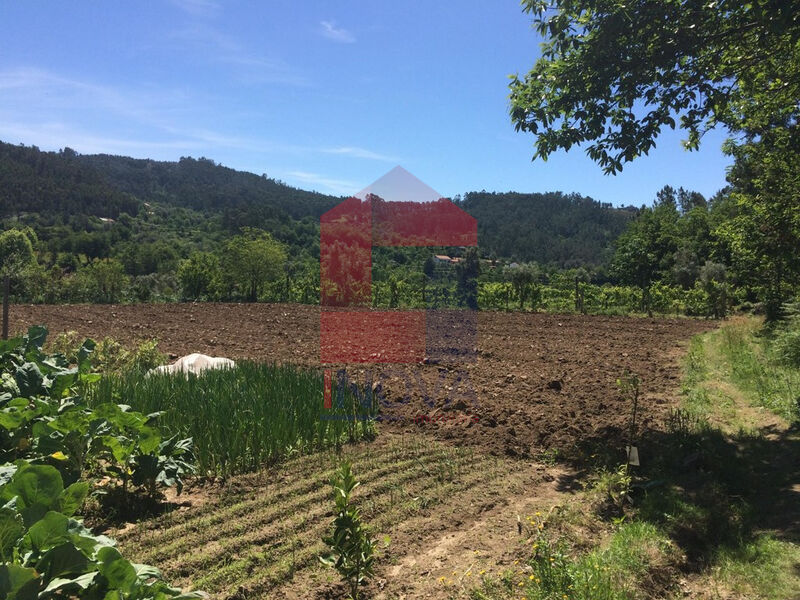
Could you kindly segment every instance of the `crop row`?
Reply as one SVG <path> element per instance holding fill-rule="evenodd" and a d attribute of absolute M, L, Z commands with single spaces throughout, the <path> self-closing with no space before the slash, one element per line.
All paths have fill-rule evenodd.
<path fill-rule="evenodd" d="M 122 402 L 146 414 L 163 410 L 160 424 L 171 432 L 194 439 L 198 470 L 201 474 L 225 476 L 252 471 L 294 453 L 337 446 L 374 434 L 372 418 L 377 414 L 377 406 L 350 388 L 333 391 L 337 401 L 330 410 L 323 408 L 323 378 L 319 372 L 294 367 L 243 361 L 233 369 L 211 370 L 200 375 L 152 374 L 145 377 L 132 373 L 105 376 L 90 392 L 89 401 L 94 405 L 115 401 Z"/>

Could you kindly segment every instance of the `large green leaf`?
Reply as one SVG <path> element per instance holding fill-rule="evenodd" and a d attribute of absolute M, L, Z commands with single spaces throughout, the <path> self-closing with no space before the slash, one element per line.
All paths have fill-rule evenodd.
<path fill-rule="evenodd" d="M 76 432 L 83 433 L 88 429 L 89 415 L 82 409 L 73 405 L 70 409 L 57 415 L 53 420 L 49 422 L 49 428 L 63 433 Z"/>
<path fill-rule="evenodd" d="M 95 350 L 96 344 L 93 340 L 87 339 L 82 345 L 77 354 L 77 362 L 78 370 L 82 373 L 88 373 L 91 369 L 91 356 Z"/>
<path fill-rule="evenodd" d="M 16 496 L 19 507 L 26 525 L 29 526 L 44 516 L 47 511 L 54 507 L 64 489 L 61 475 L 54 467 L 47 465 L 38 465 L 22 464 L 5 487 L 0 491 L 0 499 L 6 501 L 10 500 Z"/>
<path fill-rule="evenodd" d="M 161 437 L 158 431 L 154 427 L 143 426 L 139 432 L 139 436 L 138 443 L 140 451 L 145 454 L 149 454 L 152 453 L 158 449 L 161 441 Z"/>
<path fill-rule="evenodd" d="M 71 575 L 80 575 L 85 573 L 90 568 L 90 562 L 87 556 L 83 553 L 73 544 L 69 542 L 66 542 L 51 549 L 45 553 L 39 561 L 36 566 L 37 571 L 44 577 L 45 584 L 56 578 Z"/>
<path fill-rule="evenodd" d="M 74 515 L 81 507 L 90 490 L 90 484 L 85 481 L 80 481 L 72 484 L 65 489 L 62 493 L 58 503 L 58 508 L 61 513 L 68 516 Z"/>
<path fill-rule="evenodd" d="M 154 566 L 136 563 L 132 563 L 132 567 L 133 566 L 139 579 L 140 580 L 145 581 L 153 579 L 161 579 L 162 575 L 160 570 Z"/>
<path fill-rule="evenodd" d="M 16 338 L 11 338 L 7 340 L 0 340 L 0 354 L 11 352 L 19 349 L 23 344 L 23 338 L 18 337 Z"/>
<path fill-rule="evenodd" d="M 43 386 L 44 382 L 44 377 L 39 368 L 35 363 L 27 362 L 16 369 L 15 376 L 15 380 L 19 389 L 21 396 L 29 397 L 42 394 L 44 390 Z"/>
<path fill-rule="evenodd" d="M 10 431 L 18 428 L 25 420 L 24 413 L 16 408 L 6 408 L 0 412 L 0 427 Z"/>
<path fill-rule="evenodd" d="M 13 564 L 0 564 L 0 597 L 9 600 L 36 600 L 38 595 L 39 583 L 39 578 L 33 568 L 26 568 Z"/>
<path fill-rule="evenodd" d="M 105 546 L 112 546 L 116 543 L 112 539 L 104 535 L 95 535 L 80 522 L 74 519 L 69 519 L 68 531 L 73 544 L 88 556 L 94 556 L 98 548 Z"/>
<path fill-rule="evenodd" d="M 45 326 L 38 325 L 29 327 L 28 332 L 24 335 L 23 340 L 24 346 L 25 344 L 26 353 L 31 350 L 41 350 L 41 349 L 45 342 L 48 334 L 48 330 Z"/>
<path fill-rule="evenodd" d="M 132 587 L 136 584 L 138 579 L 136 570 L 130 561 L 124 559 L 116 548 L 110 547 L 104 547 L 99 550 L 97 554 L 97 559 L 99 563 L 98 569 L 107 579 L 111 588 L 126 592 L 130 591 Z"/>
<path fill-rule="evenodd" d="M 63 514 L 53 511 L 49 511 L 39 520 L 30 527 L 27 536 L 31 549 L 38 553 L 42 553 L 69 540 L 70 536 L 68 531 L 69 519 Z"/>
<path fill-rule="evenodd" d="M 49 582 L 44 591 L 46 593 L 50 593 L 60 591 L 68 597 L 75 597 L 77 590 L 85 590 L 93 583 L 98 574 L 97 571 L 92 571 L 76 577 L 56 577 Z M 74 595 L 69 596 L 70 592 Z"/>
<path fill-rule="evenodd" d="M 106 435 L 98 439 L 112 454 L 115 460 L 122 465 L 126 465 L 135 448 L 135 443 L 128 439 L 121 436 Z"/>
<path fill-rule="evenodd" d="M 138 432 L 144 425 L 146 421 L 146 417 L 140 413 L 127 410 L 130 407 L 123 405 L 119 405 L 112 403 L 104 403 L 94 408 L 93 412 L 96 417 L 103 418 L 119 428 L 128 429 Z"/>
<path fill-rule="evenodd" d="M 50 397 L 57 400 L 62 398 L 67 395 L 69 390 L 78 381 L 78 373 L 77 369 L 71 369 L 54 375 L 50 390 Z"/>

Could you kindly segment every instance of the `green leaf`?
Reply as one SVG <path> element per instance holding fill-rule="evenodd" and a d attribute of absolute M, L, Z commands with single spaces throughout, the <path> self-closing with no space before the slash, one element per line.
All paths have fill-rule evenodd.
<path fill-rule="evenodd" d="M 80 481 L 72 484 L 63 491 L 59 499 L 59 509 L 62 514 L 69 516 L 74 515 L 81 507 L 90 490 L 90 486 L 88 482 L 84 481 Z"/>
<path fill-rule="evenodd" d="M 36 552 L 44 552 L 69 540 L 69 535 L 68 531 L 69 519 L 63 514 L 53 511 L 49 511 L 46 515 L 31 526 L 28 532 L 27 537 L 31 547 Z"/>
<path fill-rule="evenodd" d="M 18 350 L 23 343 L 23 338 L 19 337 L 15 338 L 11 338 L 7 340 L 0 340 L 0 354 L 2 354 L 13 351 Z"/>
<path fill-rule="evenodd" d="M 45 342 L 48 334 L 48 329 L 44 326 L 38 325 L 29 327 L 27 334 L 23 338 L 23 342 L 26 347 L 26 353 L 33 349 L 40 351 Z"/>
<path fill-rule="evenodd" d="M 24 414 L 15 409 L 11 410 L 5 409 L 0 412 L 0 426 L 6 430 L 11 431 L 17 428 L 25 421 Z"/>
<path fill-rule="evenodd" d="M 78 373 L 77 369 L 73 369 L 56 374 L 53 379 L 50 390 L 50 397 L 54 399 L 60 399 L 67 395 L 69 390 L 77 381 L 78 377 Z"/>
<path fill-rule="evenodd" d="M 111 588 L 125 593 L 130 591 L 137 582 L 137 572 L 131 562 L 123 558 L 117 549 L 112 547 L 104 547 L 99 550 L 97 554 L 97 559 L 100 563 L 98 569 L 107 579 Z"/>
<path fill-rule="evenodd" d="M 73 592 L 77 589 L 85 590 L 93 583 L 98 571 L 92 571 L 76 577 L 63 578 L 57 577 L 51 580 L 43 592 L 52 592 L 61 591 L 67 594 Z"/>
<path fill-rule="evenodd" d="M 58 577 L 62 577 L 68 575 L 78 575 L 83 574 L 89 569 L 90 565 L 88 557 L 83 553 L 72 543 L 66 542 L 49 550 L 39 561 L 36 566 L 37 571 L 43 575 L 45 582 L 49 582 Z"/>
<path fill-rule="evenodd" d="M 161 441 L 161 437 L 157 430 L 151 427 L 142 427 L 139 433 L 140 435 L 138 442 L 140 451 L 145 454 L 149 454 L 157 450 Z"/>
<path fill-rule="evenodd" d="M 112 454 L 115 460 L 122 465 L 126 465 L 128 460 L 134 449 L 134 443 L 121 436 L 106 435 L 99 438 L 99 440 Z"/>
<path fill-rule="evenodd" d="M 65 434 L 73 431 L 83 433 L 88 429 L 89 417 L 84 410 L 73 406 L 72 408 L 56 416 L 49 424 L 50 428 Z"/>
<path fill-rule="evenodd" d="M 29 526 L 44 516 L 47 511 L 54 507 L 64 489 L 61 476 L 57 469 L 49 465 L 38 465 L 22 464 L 0 494 L 0 499 L 7 501 L 16 496 L 25 524 Z"/>
<path fill-rule="evenodd" d="M 81 373 L 80 378 L 81 382 L 85 384 L 89 384 L 98 382 L 102 379 L 102 375 L 98 373 Z"/>
<path fill-rule="evenodd" d="M 28 362 L 16 369 L 15 376 L 15 380 L 19 388 L 21 396 L 29 397 L 42 394 L 44 391 L 43 387 L 44 381 L 44 377 L 36 363 Z"/>
<path fill-rule="evenodd" d="M 13 564 L 2 564 L 0 567 L 0 598 L 4 598 L 8 600 L 34 600 L 38 597 L 39 579 L 34 568 L 26 568 Z"/>
<path fill-rule="evenodd" d="M 160 570 L 154 566 L 142 564 L 132 563 L 137 575 L 140 580 L 145 581 L 152 579 L 161 579 L 162 575 Z"/>
<path fill-rule="evenodd" d="M 91 369 L 91 357 L 95 350 L 96 344 L 92 339 L 86 339 L 77 353 L 77 362 L 78 370 L 82 373 L 88 373 Z"/>

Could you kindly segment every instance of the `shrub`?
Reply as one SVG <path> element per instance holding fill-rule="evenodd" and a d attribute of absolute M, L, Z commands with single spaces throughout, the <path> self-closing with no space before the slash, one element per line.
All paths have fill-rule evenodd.
<path fill-rule="evenodd" d="M 92 367 L 97 371 L 118 373 L 132 371 L 140 374 L 166 363 L 168 357 L 158 350 L 158 341 L 154 339 L 142 341 L 133 351 L 125 348 L 122 344 L 110 337 L 106 337 L 96 346 L 90 357 Z M 49 344 L 49 350 L 55 354 L 62 355 L 68 364 L 76 364 L 77 356 L 83 340 L 76 331 L 66 331 L 55 337 L 53 342 Z"/>
<path fill-rule="evenodd" d="M 788 318 L 781 326 L 776 329 L 774 343 L 774 349 L 780 361 L 787 365 L 800 368 L 800 303 L 793 303 L 785 306 L 784 310 Z"/>
<path fill-rule="evenodd" d="M 373 576 L 373 565 L 374 543 L 367 527 L 362 524 L 359 509 L 353 506 L 350 501 L 352 492 L 359 485 L 352 473 L 350 462 L 345 462 L 340 465 L 331 483 L 334 489 L 336 512 L 331 535 L 322 539 L 330 548 L 329 553 L 319 558 L 323 564 L 335 567 L 341 576 L 350 586 L 351 595 L 354 599 L 358 599 L 358 586 Z"/>

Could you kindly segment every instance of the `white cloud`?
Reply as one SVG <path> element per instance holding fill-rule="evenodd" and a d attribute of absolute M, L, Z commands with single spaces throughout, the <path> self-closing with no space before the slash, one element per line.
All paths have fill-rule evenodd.
<path fill-rule="evenodd" d="M 321 32 L 324 37 L 333 41 L 341 43 L 354 43 L 356 40 L 355 36 L 349 31 L 343 28 L 337 27 L 335 21 L 321 21 L 320 24 L 322 28 Z"/>
<path fill-rule="evenodd" d="M 43 69 L 31 68 L 19 68 L 0 71 L 0 110 L 20 115 L 35 114 L 41 122 L 41 114 L 50 116 L 60 112 L 92 112 L 96 114 L 111 113 L 134 120 L 139 123 L 167 129 L 172 121 L 172 112 L 187 104 L 187 95 L 183 92 L 145 87 L 137 89 L 125 89 L 83 81 L 62 76 Z"/>
<path fill-rule="evenodd" d="M 19 123 L 0 120 L 0 139 L 7 142 L 14 142 L 39 146 L 46 150 L 54 150 L 69 147 L 83 154 L 104 154 L 132 155 L 157 159 L 164 159 L 172 157 L 178 152 L 201 151 L 205 146 L 196 140 L 186 139 L 154 140 L 134 140 L 93 134 L 60 122 L 50 122 L 24 125 Z"/>
<path fill-rule="evenodd" d="M 42 69 L 20 68 L 0 72 L 0 139 L 12 140 L 53 149 L 69 146 L 83 153 L 118 153 L 133 152 L 140 156 L 152 150 L 153 157 L 163 157 L 166 148 L 185 152 L 206 151 L 210 148 L 230 148 L 256 152 L 266 147 L 256 140 L 194 127 L 192 123 L 207 122 L 207 100 L 186 92 L 145 86 L 131 88 L 105 85 L 66 77 Z"/>
<path fill-rule="evenodd" d="M 289 171 L 285 176 L 291 183 L 295 182 L 298 185 L 304 186 L 306 185 L 317 191 L 332 193 L 338 195 L 351 195 L 358 189 L 359 185 L 351 181 L 332 178 L 312 172 L 302 171 Z"/>
<path fill-rule="evenodd" d="M 236 67 L 240 78 L 248 83 L 278 83 L 297 86 L 309 86 L 309 81 L 288 64 L 280 59 L 272 58 L 245 48 L 238 40 L 207 25 L 197 24 L 171 34 L 172 39 L 191 44 L 196 47 L 206 51 L 207 61 L 221 63 Z"/>
<path fill-rule="evenodd" d="M 355 158 L 359 158 L 387 162 L 396 163 L 401 161 L 395 157 L 390 156 L 371 151 L 371 150 L 353 146 L 339 146 L 341 147 L 326 148 L 319 150 L 324 153 L 350 156 Z"/>
<path fill-rule="evenodd" d="M 68 146 L 83 154 L 107 153 L 159 160 L 175 160 L 180 156 L 207 156 L 239 169 L 256 164 L 267 166 L 266 171 L 273 174 L 270 164 L 292 155 L 301 164 L 339 156 L 351 163 L 356 160 L 379 161 L 396 161 L 392 157 L 355 145 L 307 145 L 260 137 L 257 133 L 236 126 L 213 129 L 215 98 L 185 89 L 157 88 L 147 85 L 115 85 L 83 79 L 38 68 L 20 67 L 0 71 L 0 141 L 38 146 L 45 150 L 57 150 Z M 350 195 L 361 186 L 356 182 L 299 169 L 286 173 L 275 173 L 294 185 L 339 195 Z"/>
<path fill-rule="evenodd" d="M 219 4 L 213 0 L 171 0 L 174 5 L 175 5 L 185 12 L 193 16 L 200 17 L 212 17 L 217 15 L 221 8 Z"/>

